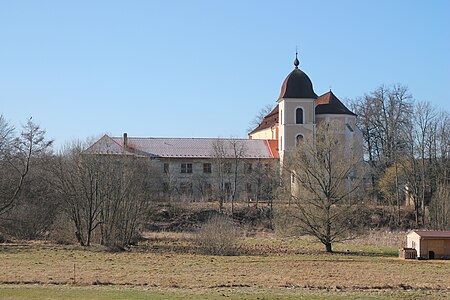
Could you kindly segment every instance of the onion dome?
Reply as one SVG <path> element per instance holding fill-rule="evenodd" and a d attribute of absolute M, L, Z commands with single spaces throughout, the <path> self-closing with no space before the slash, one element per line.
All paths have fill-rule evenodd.
<path fill-rule="evenodd" d="M 299 62 L 296 52 L 296 57 L 294 61 L 294 65 L 295 67 L 293 71 L 287 76 L 282 85 L 280 95 L 278 99 L 285 98 L 311 98 L 315 99 L 319 96 L 314 92 L 311 80 L 309 78 L 305 73 L 298 68 Z"/>

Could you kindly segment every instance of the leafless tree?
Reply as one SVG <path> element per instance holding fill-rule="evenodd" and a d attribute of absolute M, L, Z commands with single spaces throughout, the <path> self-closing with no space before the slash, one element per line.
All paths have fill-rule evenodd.
<path fill-rule="evenodd" d="M 13 207 L 19 197 L 24 185 L 25 180 L 33 163 L 33 159 L 44 154 L 51 149 L 52 141 L 45 140 L 45 130 L 42 130 L 39 125 L 35 124 L 30 118 L 23 127 L 21 133 L 17 136 L 15 136 L 14 128 L 8 123 L 2 115 L 0 115 L 0 162 L 1 166 L 0 170 L 1 174 L 0 185 L 0 214 L 3 214 Z"/>
<path fill-rule="evenodd" d="M 142 218 L 150 201 L 155 194 L 160 183 L 156 183 L 157 178 L 161 178 L 160 174 L 149 165 L 149 161 L 144 158 L 118 157 L 113 155 L 83 154 L 84 147 L 79 143 L 72 146 L 57 157 L 57 162 L 54 169 L 54 185 L 64 203 L 63 207 L 77 229 L 75 234 L 80 245 L 88 246 L 92 243 L 93 235 L 98 227 L 100 234 L 100 243 L 108 245 L 115 244 L 123 246 L 129 244 L 142 223 Z"/>
<path fill-rule="evenodd" d="M 243 163 L 247 150 L 244 143 L 238 139 L 218 139 L 213 144 L 214 170 L 216 182 L 215 186 L 215 194 L 218 198 L 219 202 L 219 211 L 222 211 L 224 202 L 227 200 L 231 200 L 231 214 L 234 215 L 235 202 L 237 199 L 239 194 L 239 190 L 244 181 L 245 175 L 243 171 Z"/>
<path fill-rule="evenodd" d="M 371 166 L 371 173 L 373 196 L 378 199 L 379 190 L 377 183 L 385 168 L 389 167 L 395 161 L 399 158 L 406 142 L 404 134 L 411 123 L 413 106 L 413 99 L 406 86 L 398 84 L 390 87 L 383 85 L 361 98 L 354 101 L 353 106 L 358 117 L 357 121 L 359 127 L 362 131 L 365 143 L 366 156 Z"/>
<path fill-rule="evenodd" d="M 231 149 L 231 158 L 233 166 L 233 170 L 232 174 L 233 182 L 231 197 L 231 215 L 234 215 L 234 204 L 236 200 L 238 192 L 238 188 L 241 184 L 241 181 L 243 177 L 243 172 L 240 171 L 241 166 L 247 150 L 244 143 L 237 139 L 229 139 L 229 145 Z"/>
<path fill-rule="evenodd" d="M 346 143 L 336 132 L 338 124 L 325 122 L 317 126 L 315 137 L 307 137 L 303 143 L 289 153 L 285 159 L 285 170 L 293 176 L 292 184 L 285 182 L 285 190 L 289 192 L 289 196 L 295 204 L 294 212 L 301 232 L 312 235 L 324 244 L 327 252 L 332 252 L 332 246 L 334 242 L 345 240 L 352 236 L 358 226 L 358 205 L 359 201 L 357 194 L 362 182 L 362 173 L 363 163 L 356 145 Z"/>
<path fill-rule="evenodd" d="M 436 207 L 440 207 L 441 200 L 448 185 L 448 112 L 438 113 L 437 109 L 427 102 L 421 101 L 415 102 L 405 86 L 398 85 L 387 87 L 383 85 L 371 93 L 353 102 L 353 107 L 358 116 L 358 124 L 364 135 L 366 158 L 371 165 L 372 185 L 373 195 L 379 200 L 385 200 L 389 206 L 397 205 L 397 222 L 400 223 L 400 208 L 403 193 L 406 189 L 406 201 L 414 205 L 416 226 L 427 226 L 427 205 L 435 205 L 432 213 L 430 210 L 430 221 L 437 220 Z"/>
<path fill-rule="evenodd" d="M 217 199 L 219 203 L 219 212 L 223 211 L 224 204 L 226 199 L 227 193 L 225 186 L 227 175 L 227 155 L 224 141 L 219 139 L 212 144 L 213 151 L 212 156 L 213 154 L 215 183 L 213 187 L 214 195 Z"/>
<path fill-rule="evenodd" d="M 426 161 L 427 157 L 431 158 L 432 153 L 427 153 L 427 150 L 429 150 L 429 143 L 432 139 L 432 135 L 434 135 L 433 128 L 433 124 L 437 116 L 436 112 L 429 102 L 418 102 L 416 105 L 414 117 L 415 124 L 415 128 L 417 128 L 416 139 L 417 147 L 419 151 L 420 163 L 421 192 L 420 198 L 421 198 L 420 202 L 422 214 L 422 218 L 421 222 L 424 226 L 425 222 L 425 207 L 426 203 L 427 181 L 429 184 L 428 176 L 426 175 L 427 171 L 427 166 Z"/>
<path fill-rule="evenodd" d="M 408 137 L 405 142 L 407 151 L 404 152 L 399 162 L 404 164 L 403 169 L 407 178 L 407 186 L 414 204 L 416 221 L 416 225 L 425 225 L 426 221 L 426 205 L 427 199 L 435 188 L 431 182 L 431 178 L 433 174 L 432 169 L 433 156 L 436 160 L 435 148 L 434 145 L 436 141 L 437 113 L 430 103 L 424 102 L 417 102 L 414 108 L 414 116 L 413 121 L 406 129 L 404 136 Z"/>
<path fill-rule="evenodd" d="M 257 112 L 256 116 L 252 119 L 248 126 L 247 131 L 250 132 L 260 125 L 266 116 L 273 110 L 273 106 L 269 104 L 267 104 Z"/>
<path fill-rule="evenodd" d="M 123 246 L 128 245 L 133 242 L 143 222 L 151 200 L 157 193 L 159 183 L 157 179 L 157 174 L 146 159 L 138 158 L 109 158 L 102 157 L 103 164 L 109 164 L 108 169 L 108 176 L 102 180 L 100 188 L 104 192 L 103 200 L 100 212 L 100 229 L 102 238 L 101 243 L 107 245 L 118 245 Z"/>
<path fill-rule="evenodd" d="M 59 202 L 55 194 L 53 186 L 49 181 L 49 175 L 46 170 L 46 166 L 52 163 L 52 154 L 33 158 L 33 165 L 25 179 L 19 196 L 12 207 L 5 212 L 0 220 L 0 225 L 3 231 L 12 237 L 20 239 L 31 239 L 44 238 L 48 236 L 50 229 L 60 210 Z"/>
<path fill-rule="evenodd" d="M 445 110 L 438 115 L 434 145 L 435 152 L 433 173 L 435 174 L 435 178 L 436 188 L 431 200 L 430 209 L 430 220 L 433 227 L 440 230 L 450 230 L 450 114 Z"/>
<path fill-rule="evenodd" d="M 252 164 L 251 171 L 247 173 L 247 182 L 251 184 L 255 187 L 255 190 L 253 199 L 257 207 L 260 200 L 268 200 L 270 205 L 272 205 L 272 201 L 275 196 L 280 182 L 279 180 L 280 174 L 279 164 L 274 164 L 273 161 L 265 160 L 258 159 L 255 163 Z"/>

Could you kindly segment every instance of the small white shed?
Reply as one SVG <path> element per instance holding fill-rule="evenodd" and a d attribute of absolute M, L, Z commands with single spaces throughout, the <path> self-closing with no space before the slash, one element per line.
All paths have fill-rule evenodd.
<path fill-rule="evenodd" d="M 412 248 L 416 249 L 418 258 L 433 259 L 450 259 L 450 231 L 424 231 L 414 230 L 407 234 L 407 248 Z"/>

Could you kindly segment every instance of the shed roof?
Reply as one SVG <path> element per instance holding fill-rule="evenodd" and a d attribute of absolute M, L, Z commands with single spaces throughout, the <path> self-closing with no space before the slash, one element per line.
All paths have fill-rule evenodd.
<path fill-rule="evenodd" d="M 419 230 L 415 230 L 411 232 L 407 235 L 414 233 L 420 236 L 420 237 L 429 238 L 449 238 L 450 240 L 450 231 L 431 231 Z"/>

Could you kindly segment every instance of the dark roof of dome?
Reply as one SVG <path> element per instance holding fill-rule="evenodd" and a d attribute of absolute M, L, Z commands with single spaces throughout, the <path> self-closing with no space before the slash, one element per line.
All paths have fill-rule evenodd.
<path fill-rule="evenodd" d="M 326 93 L 317 98 L 315 101 L 316 106 L 315 111 L 316 114 L 341 114 L 356 115 L 347 108 L 331 91 L 330 91 Z"/>
<path fill-rule="evenodd" d="M 311 98 L 315 99 L 319 96 L 314 92 L 311 80 L 309 78 L 305 73 L 298 68 L 299 63 L 297 57 L 294 62 L 295 68 L 286 78 L 283 83 L 281 90 L 280 95 L 278 99 L 285 98 Z"/>

